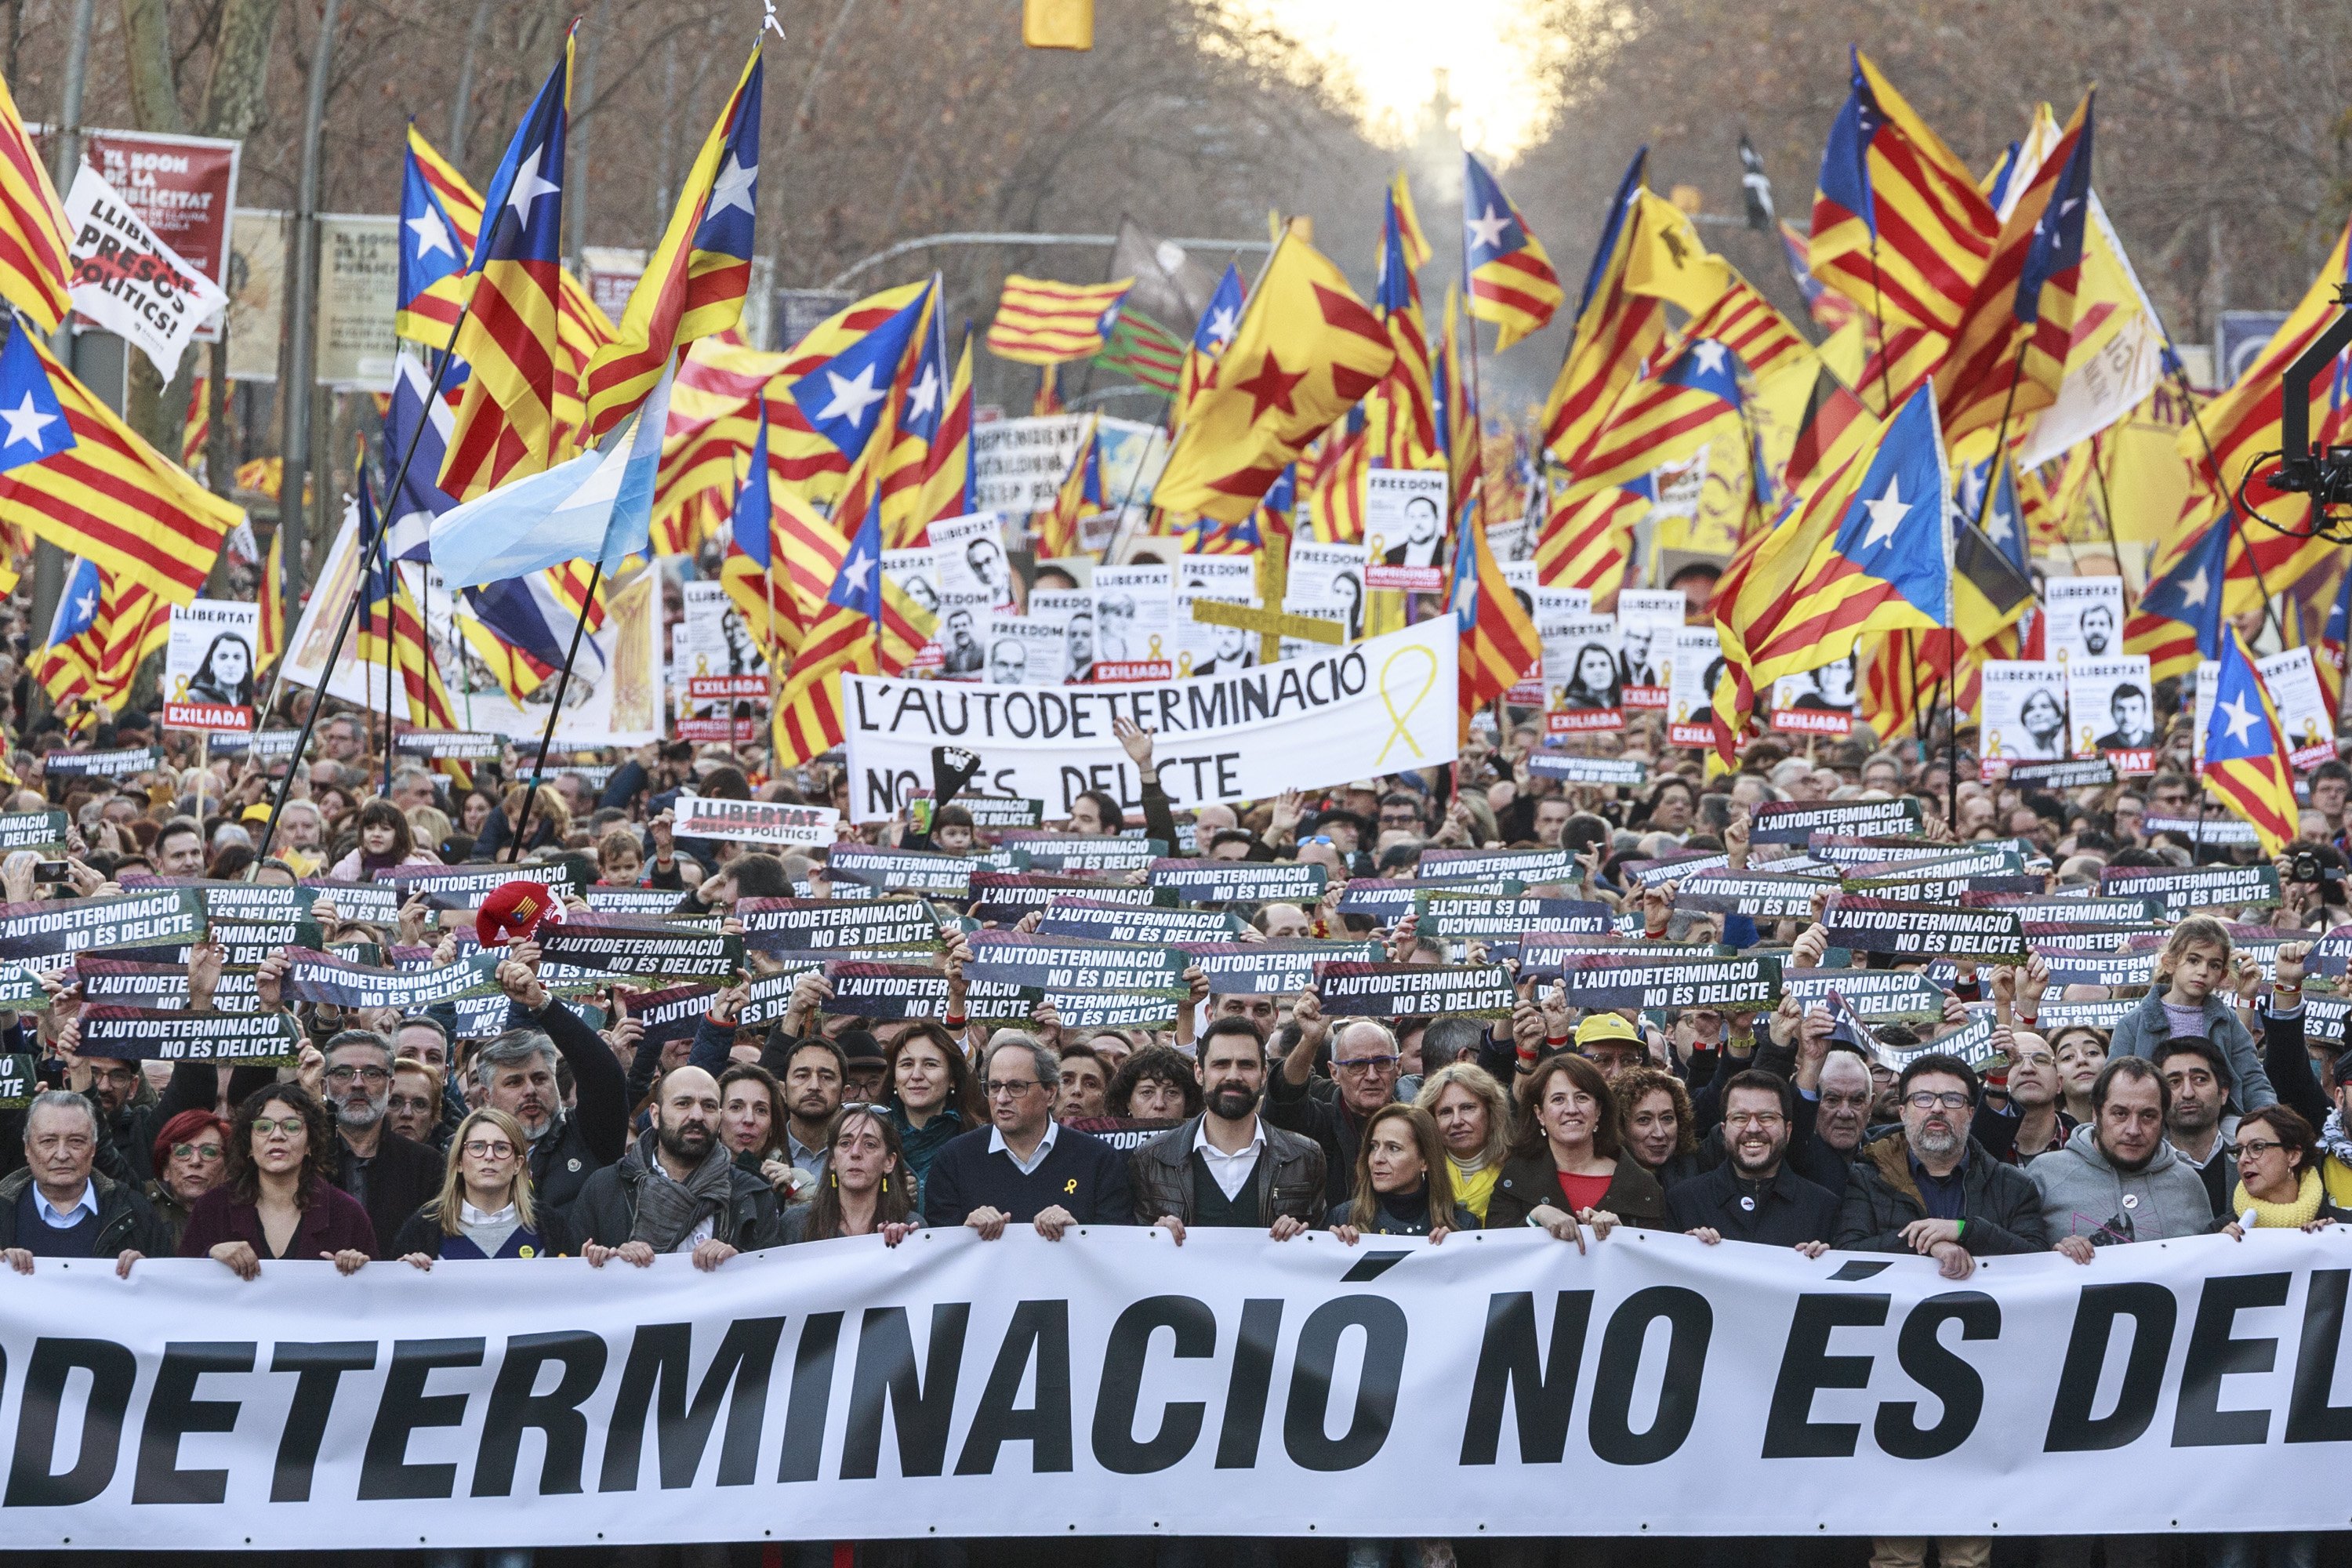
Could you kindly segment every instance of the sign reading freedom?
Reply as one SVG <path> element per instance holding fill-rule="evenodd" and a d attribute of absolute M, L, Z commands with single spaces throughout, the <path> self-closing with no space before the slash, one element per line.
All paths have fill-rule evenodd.
<path fill-rule="evenodd" d="M 1155 1228 L 1088 1227 L 1053 1244 L 1018 1228 L 994 1243 L 959 1229 L 751 1252 L 706 1274 L 679 1256 L 619 1272 L 562 1258 L 417 1269 L 265 1261 L 250 1284 L 208 1260 L 144 1259 L 130 1277 L 46 1260 L 0 1295 L 0 1340 L 13 1353 L 0 1421 L 13 1542 L 21 1547 L 168 1551 L 658 1544 L 671 1542 L 1172 1534 L 1353 1537 L 2137 1533 L 2156 1520 L 2179 1535 L 2330 1528 L 2352 1409 L 2336 1390 L 2352 1237 L 2284 1230 L 2105 1248 L 2088 1269 L 2053 1254 L 1988 1258 L 1962 1289 L 1912 1256 L 1826 1255 L 1623 1230 L 1580 1253 L 1525 1228 L 1426 1241 L 1194 1231 L 1181 1253 Z"/>
<path fill-rule="evenodd" d="M 1454 705 L 1459 630 L 1441 617 L 1398 633 L 1286 661 L 1203 679 L 1100 686 L 1023 687 L 844 676 L 843 688 L 853 821 L 887 821 L 931 780 L 930 749 L 942 744 L 967 748 L 982 759 L 973 787 L 986 795 L 1043 799 L 1050 818 L 1066 817 L 1078 794 L 1104 790 L 1132 813 L 1143 804 L 1133 765 L 1112 734 L 1113 721 L 1123 717 L 1157 734 L 1154 759 L 1162 787 L 1178 805 L 1276 796 L 1288 788 L 1313 788 L 1453 761 L 1457 752 Z"/>

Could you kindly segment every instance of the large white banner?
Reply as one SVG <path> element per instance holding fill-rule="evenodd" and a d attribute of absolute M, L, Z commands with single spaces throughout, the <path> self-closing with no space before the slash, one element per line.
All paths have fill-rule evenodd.
<path fill-rule="evenodd" d="M 578 1260 L 372 1265 L 346 1279 L 323 1263 L 266 1264 L 249 1285 L 211 1261 L 59 1264 L 0 1279 L 11 1544 L 122 1549 L 430 1547 L 1049 1535 L 1964 1535 L 2337 1529 L 2352 1399 L 2339 1369 L 2352 1232 L 2277 1232 L 2102 1249 L 2087 1267 L 2052 1254 L 1989 1259 L 1964 1283 L 1912 1256 L 1824 1256 L 1622 1231 L 1582 1252 L 1528 1229 L 1358 1244 L 1195 1229 L 1179 1252 L 1160 1230 L 1092 1227 L 1051 1244 L 1022 1230 L 990 1244 L 963 1229 L 771 1250 L 698 1274 L 683 1257 L 593 1271 Z"/>
<path fill-rule="evenodd" d="M 1454 760 L 1459 630 L 1448 616 L 1402 632 L 1283 663 L 1224 669 L 1203 679 L 1048 689 L 846 676 L 844 691 L 854 822 L 883 821 L 904 808 L 909 790 L 931 787 L 934 746 L 965 747 L 982 759 L 974 794 L 1044 800 L 1050 818 L 1066 816 L 1078 794 L 1099 788 L 1133 811 L 1142 804 L 1133 765 L 1112 733 L 1113 720 L 1126 717 L 1157 734 L 1154 757 L 1160 782 L 1176 805 L 1272 797 L 1286 788 L 1313 788 Z"/>

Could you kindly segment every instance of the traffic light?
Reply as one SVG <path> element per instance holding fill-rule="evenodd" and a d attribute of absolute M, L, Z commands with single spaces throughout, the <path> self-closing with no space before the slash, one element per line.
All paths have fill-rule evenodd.
<path fill-rule="evenodd" d="M 1030 47 L 1090 51 L 1093 41 L 1093 0 L 1024 0 L 1024 43 Z"/>

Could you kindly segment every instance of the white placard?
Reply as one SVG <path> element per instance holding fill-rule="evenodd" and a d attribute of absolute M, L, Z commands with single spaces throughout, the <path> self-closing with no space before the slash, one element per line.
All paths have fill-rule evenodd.
<path fill-rule="evenodd" d="M 1768 716 L 1772 728 L 1792 732 L 1836 736 L 1851 734 L 1855 713 L 1856 694 L 1855 655 L 1852 654 L 1810 671 L 1780 678 L 1774 682 Z"/>
<path fill-rule="evenodd" d="M 674 832 L 680 837 L 793 846 L 830 845 L 835 839 L 842 815 L 832 807 L 790 803 L 704 797 L 680 794 L 672 802 Z"/>
<path fill-rule="evenodd" d="M 2194 676 L 2195 687 L 2194 722 L 2190 725 L 2192 739 L 2192 762 L 2200 773 L 2205 753 L 2206 729 L 2218 694 L 2219 663 L 2213 660 L 2200 660 Z"/>
<path fill-rule="evenodd" d="M 2065 670 L 2055 661 L 1987 660 L 1983 666 L 1980 728 L 1985 759 L 2004 762 L 2060 760 L 2067 755 Z"/>
<path fill-rule="evenodd" d="M 884 551 L 881 557 L 884 576 L 936 621 L 943 615 L 936 552 L 930 545 Z M 943 661 L 943 653 L 935 629 L 933 637 L 919 652 L 911 668 L 920 671 L 937 671 Z"/>
<path fill-rule="evenodd" d="M 1001 610 L 1015 604 L 1012 575 L 1004 547 L 1002 518 L 992 510 L 931 522 L 929 533 L 935 558 L 943 605 L 977 605 Z"/>
<path fill-rule="evenodd" d="M 1608 616 L 1545 619 L 1537 624 L 1542 648 L 1548 731 L 1553 733 L 1574 733 L 1621 729 L 1623 725 L 1622 688 L 1617 663 L 1617 625 Z"/>
<path fill-rule="evenodd" d="M 1018 518 L 1052 507 L 1089 422 L 1089 416 L 1067 414 L 989 421 L 974 426 L 970 446 L 975 506 Z M 936 544 L 939 523 L 932 523 L 933 540 Z"/>
<path fill-rule="evenodd" d="M 2127 773 L 2147 772 L 2158 741 L 2147 655 L 2095 659 L 2071 659 L 2064 668 L 2074 758 L 2090 759 L 2111 754 L 2119 758 L 2119 771 Z"/>
<path fill-rule="evenodd" d="M 1682 626 L 1674 629 L 1668 713 L 1671 745 L 1706 745 L 1712 741 L 1711 713 L 1715 686 L 1725 667 L 1718 633 L 1714 626 Z"/>
<path fill-rule="evenodd" d="M 1371 469 L 1366 475 L 1365 533 L 1368 554 L 1367 588 L 1434 593 L 1443 585 L 1449 479 L 1443 469 Z"/>
<path fill-rule="evenodd" d="M 227 294 L 157 236 L 98 170 L 87 162 L 79 168 L 64 207 L 71 230 L 69 297 L 77 313 L 138 345 L 167 384 L 173 379 L 186 346 L 197 331 L 227 306 Z"/>
<path fill-rule="evenodd" d="M 2334 727 L 2308 647 L 2297 647 L 2258 658 L 2255 664 L 2275 709 L 2294 769 L 2309 769 L 2336 757 Z"/>
<path fill-rule="evenodd" d="M 1029 595 L 1029 618 L 1059 628 L 1063 646 L 1060 663 L 1065 683 L 1083 683 L 1090 679 L 1096 660 L 1096 615 L 1093 592 L 1087 589 L 1058 589 L 1034 588 Z"/>
<path fill-rule="evenodd" d="M 163 677 L 163 724 L 167 727 L 212 731 L 249 731 L 254 728 L 255 653 L 259 638 L 259 605 L 253 602 L 199 599 L 172 609 Z"/>
<path fill-rule="evenodd" d="M 1259 664 L 1260 635 L 1244 629 L 1199 621 L 1192 616 L 1192 605 L 1204 601 L 1248 605 L 1252 601 L 1239 594 L 1179 589 L 1174 603 L 1175 678 L 1180 679 L 1224 675 Z"/>
<path fill-rule="evenodd" d="M 768 668 L 750 628 L 721 582 L 690 581 L 683 584 L 682 617 L 671 679 L 698 700 L 762 699 L 770 695 Z"/>
<path fill-rule="evenodd" d="M 1031 617 L 997 614 L 989 618 L 986 634 L 986 659 L 982 679 L 987 684 L 1005 686 L 1063 685 L 1066 661 L 1064 630 L 1060 623 Z"/>
<path fill-rule="evenodd" d="M 1305 614 L 1337 612 L 1325 617 L 1342 621 L 1351 641 L 1363 635 L 1367 546 L 1352 544 L 1328 544 L 1311 540 L 1295 538 L 1290 546 L 1284 595 L 1286 607 Z"/>
<path fill-rule="evenodd" d="M 2075 658 L 2105 658 L 2122 657 L 2125 614 L 2122 578 L 2116 576 L 2051 577 L 2043 585 L 2043 602 L 2049 616 L 2045 643 L 2050 658 L 2062 663 Z"/>
<path fill-rule="evenodd" d="M 1174 584 L 1177 591 L 1203 591 L 1221 595 L 1238 596 L 1242 602 L 1255 603 L 1255 568 L 1254 556 L 1186 554 L 1178 559 Z"/>
<path fill-rule="evenodd" d="M 1625 589 L 1619 594 L 1616 608 L 1619 631 L 1619 661 L 1625 707 L 1632 709 L 1663 709 L 1668 707 L 1673 631 L 1685 625 L 1687 598 L 1681 589 L 1648 590 Z"/>
<path fill-rule="evenodd" d="M 1165 563 L 1097 566 L 1091 576 L 1096 601 L 1096 659 L 1094 678 L 1097 683 L 1169 679 L 1174 675 L 1174 570 Z"/>
<path fill-rule="evenodd" d="M 951 743 L 978 752 L 977 794 L 1045 800 L 1048 818 L 1066 817 L 1079 792 L 1101 787 L 1130 810 L 1142 805 L 1132 764 L 1111 733 L 1113 718 L 1131 717 L 1161 735 L 1154 756 L 1161 783 L 1177 805 L 1273 797 L 1287 787 L 1312 789 L 1407 768 L 1438 765 L 1455 756 L 1458 633 L 1450 618 L 1443 618 L 1290 663 L 1217 673 L 1214 678 L 1119 687 L 961 689 L 908 680 L 847 675 L 843 680 L 854 819 L 881 821 L 903 807 L 908 790 L 931 786 L 930 748 Z"/>

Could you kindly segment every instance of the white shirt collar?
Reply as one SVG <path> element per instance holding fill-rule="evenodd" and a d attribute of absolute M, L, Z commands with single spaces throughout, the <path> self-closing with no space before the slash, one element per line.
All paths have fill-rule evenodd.
<path fill-rule="evenodd" d="M 1058 1133 L 1058 1123 L 1049 1119 L 1041 1140 L 1028 1160 L 1024 1161 L 1013 1153 L 1000 1128 L 992 1123 L 989 1146 L 989 1153 L 1003 1152 L 1024 1176 L 1033 1173 L 1043 1163 L 1055 1145 Z"/>
<path fill-rule="evenodd" d="M 1197 1127 L 1192 1147 L 1209 1160 L 1236 1160 L 1253 1156 L 1265 1148 L 1266 1139 L 1263 1116 L 1254 1118 L 1251 1142 L 1243 1149 L 1229 1153 L 1217 1148 L 1206 1136 L 1206 1119 L 1204 1115 Z"/>
<path fill-rule="evenodd" d="M 506 1223 L 517 1219 L 517 1207 L 512 1202 L 495 1211 L 482 1211 L 461 1197 L 460 1202 L 460 1218 L 462 1224 L 478 1226 Z"/>
<path fill-rule="evenodd" d="M 37 1212 L 45 1223 L 54 1228 L 68 1229 L 78 1223 L 78 1215 L 86 1208 L 93 1217 L 98 1214 L 98 1205 L 93 1181 L 86 1177 L 83 1190 L 75 1202 L 61 1211 L 53 1206 L 36 1183 L 33 1188 L 36 1198 Z"/>

